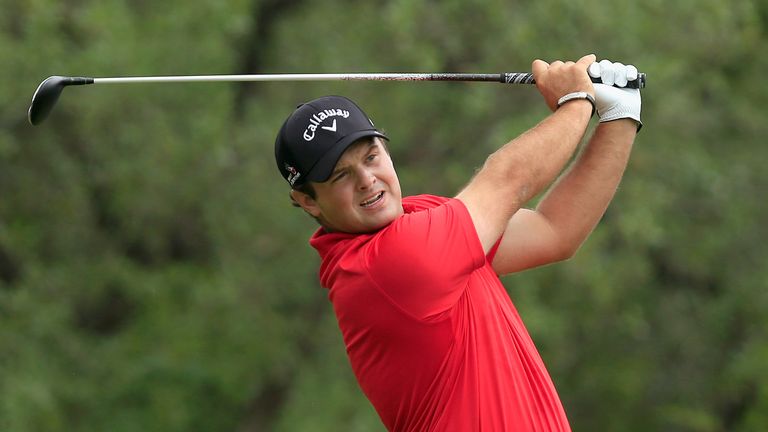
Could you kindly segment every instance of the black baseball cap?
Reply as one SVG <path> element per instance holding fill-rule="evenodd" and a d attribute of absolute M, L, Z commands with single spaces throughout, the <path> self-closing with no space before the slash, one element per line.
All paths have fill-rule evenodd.
<path fill-rule="evenodd" d="M 327 181 L 340 157 L 349 146 L 359 139 L 370 136 L 377 136 L 388 140 L 386 135 L 377 129 L 367 115 L 350 99 L 340 96 L 326 96 L 299 105 L 283 124 L 275 140 L 275 156 L 277 165 L 282 175 L 293 188 L 309 181 L 320 182 Z"/>

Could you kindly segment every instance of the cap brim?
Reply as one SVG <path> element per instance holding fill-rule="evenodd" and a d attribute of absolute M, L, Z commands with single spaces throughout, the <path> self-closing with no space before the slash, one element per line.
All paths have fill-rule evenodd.
<path fill-rule="evenodd" d="M 324 155 L 310 170 L 305 177 L 307 181 L 320 182 L 324 182 L 328 180 L 332 173 L 336 164 L 346 149 L 355 142 L 362 138 L 370 136 L 377 136 L 388 140 L 387 136 L 375 129 L 354 132 L 346 136 L 335 144 L 333 148 Z"/>

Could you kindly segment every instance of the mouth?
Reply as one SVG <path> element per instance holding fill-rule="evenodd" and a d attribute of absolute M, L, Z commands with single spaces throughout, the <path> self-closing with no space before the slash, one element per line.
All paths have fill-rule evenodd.
<path fill-rule="evenodd" d="M 381 201 L 384 195 L 384 191 L 381 192 L 368 199 L 360 204 L 361 207 L 365 208 L 369 208 L 373 207 Z"/>

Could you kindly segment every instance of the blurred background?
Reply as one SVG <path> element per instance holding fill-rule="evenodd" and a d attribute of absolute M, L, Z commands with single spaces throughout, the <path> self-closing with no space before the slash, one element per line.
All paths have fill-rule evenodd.
<path fill-rule="evenodd" d="M 25 114 L 36 86 L 49 75 L 117 76 L 249 73 L 476 72 L 529 71 L 532 59 L 575 59 L 586 53 L 635 65 L 649 76 L 643 96 L 643 128 L 621 188 L 599 227 L 577 255 L 567 262 L 507 277 L 503 280 L 545 359 L 575 431 L 755 431 L 768 429 L 768 177 L 766 173 L 768 0 L 580 1 L 277 0 L 189 1 L 0 0 L 0 395 L 0 431 L 380 431 L 384 429 L 353 378 L 330 304 L 316 277 L 319 260 L 306 241 L 317 225 L 301 211 L 290 206 L 287 186 L 274 165 L 273 141 L 280 124 L 298 103 L 327 94 L 343 94 L 356 100 L 388 135 L 405 193 L 455 194 L 492 151 L 540 121 L 549 112 L 535 88 L 488 83 L 239 83 L 114 85 L 68 88 L 45 124 L 29 126 Z"/>

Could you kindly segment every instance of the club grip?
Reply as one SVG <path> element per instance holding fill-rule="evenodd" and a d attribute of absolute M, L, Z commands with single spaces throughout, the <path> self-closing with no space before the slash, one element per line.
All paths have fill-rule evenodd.
<path fill-rule="evenodd" d="M 532 73 L 502 73 L 500 80 L 501 82 L 509 84 L 535 84 L 535 80 Z M 641 89 L 646 87 L 646 73 L 638 73 L 637 79 L 628 82 L 623 88 Z M 590 77 L 593 83 L 602 83 L 601 79 L 599 78 Z M 614 87 L 620 87 L 615 85 L 614 85 Z"/>

